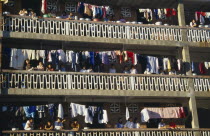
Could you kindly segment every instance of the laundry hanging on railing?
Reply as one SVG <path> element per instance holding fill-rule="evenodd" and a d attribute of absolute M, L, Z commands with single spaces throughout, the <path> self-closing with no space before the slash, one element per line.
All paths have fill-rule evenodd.
<path fill-rule="evenodd" d="M 176 9 L 172 9 L 168 8 L 166 9 L 153 9 L 155 10 L 149 9 L 139 9 L 140 14 L 141 13 L 144 13 L 144 18 L 146 18 L 146 20 L 150 22 L 151 21 L 153 20 L 153 14 L 156 20 L 157 19 L 166 19 L 171 17 L 172 16 L 176 16 L 177 14 L 177 13 Z"/>
<path fill-rule="evenodd" d="M 184 111 L 183 107 L 168 107 L 166 108 L 144 108 L 141 112 L 141 121 L 144 122 L 148 122 L 150 118 L 151 119 L 166 118 L 184 118 L 186 116 Z"/>
<path fill-rule="evenodd" d="M 97 114 L 98 119 L 98 123 L 102 124 L 103 123 L 107 124 L 108 122 L 108 117 L 107 112 L 105 109 L 104 111 L 102 107 L 90 106 L 89 105 L 86 109 L 86 105 L 77 104 L 73 103 L 70 104 L 71 110 L 71 114 L 72 118 L 77 117 L 79 115 L 84 116 L 85 118 L 85 123 L 89 123 L 92 124 L 93 122 L 94 115 L 95 117 Z"/>
<path fill-rule="evenodd" d="M 38 62 L 42 61 L 45 66 L 52 63 L 52 67 L 56 70 L 60 70 L 61 65 L 65 65 L 67 67 L 68 71 L 76 71 L 74 72 L 80 71 L 79 67 L 85 66 L 89 67 L 90 66 L 92 67 L 94 72 L 104 72 L 102 69 L 101 64 L 109 65 L 112 64 L 121 64 L 125 65 L 129 67 L 133 65 L 135 66 L 136 65 L 141 64 L 141 70 L 147 74 L 158 74 L 161 69 L 165 72 L 169 72 L 174 69 L 176 71 L 183 71 L 183 68 L 182 61 L 171 57 L 169 58 L 163 57 L 159 57 L 142 55 L 129 51 L 103 51 L 99 52 L 85 51 L 77 51 L 77 52 L 70 50 L 62 51 L 64 50 L 36 50 L 18 49 L 12 48 L 11 51 L 11 56 L 9 57 L 10 61 L 10 66 L 8 66 L 18 70 L 24 69 L 24 61 L 27 59 L 31 60 L 32 66 L 33 67 L 37 67 L 38 63 Z"/>
<path fill-rule="evenodd" d="M 58 113 L 57 117 L 62 118 L 60 119 L 64 119 L 64 110 L 62 104 L 59 104 L 58 107 Z"/>
<path fill-rule="evenodd" d="M 110 14 L 110 7 L 108 6 L 102 6 L 92 5 L 87 3 L 81 2 L 79 2 L 78 5 L 78 14 L 79 12 L 82 16 L 84 14 L 90 16 L 88 17 L 99 18 L 106 18 L 106 15 L 109 14 Z"/>

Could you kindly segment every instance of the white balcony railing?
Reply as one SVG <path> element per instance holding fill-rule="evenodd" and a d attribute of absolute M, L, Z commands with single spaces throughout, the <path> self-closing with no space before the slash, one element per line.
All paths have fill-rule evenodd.
<path fill-rule="evenodd" d="M 114 23 L 104 22 L 82 21 L 73 21 L 62 19 L 54 19 L 50 18 L 40 19 L 33 19 L 30 17 L 25 17 L 10 15 L 12 16 L 6 16 L 4 20 L 5 25 L 4 26 L 4 31 L 15 32 L 26 32 L 30 33 L 49 34 L 77 36 L 97 37 L 106 38 L 130 39 L 151 40 L 155 40 L 178 41 L 183 41 L 183 37 L 182 32 L 183 30 L 187 30 L 187 37 L 189 42 L 210 42 L 210 29 L 198 28 L 183 27 L 173 26 L 166 26 L 148 25 L 130 24 Z"/>
<path fill-rule="evenodd" d="M 172 130 L 162 129 L 164 130 L 152 129 L 109 129 L 87 129 L 89 130 L 73 131 L 69 131 L 65 130 L 61 131 L 47 131 L 41 130 L 23 131 L 3 131 L 2 134 L 4 136 L 209 136 L 210 134 L 210 130 L 208 129 L 196 129 L 198 130 L 192 129 L 186 129 Z"/>
<path fill-rule="evenodd" d="M 83 90 L 125 90 L 148 91 L 173 91 L 184 92 L 189 91 L 189 82 L 191 78 L 193 78 L 194 84 L 195 91 L 201 91 L 205 92 L 210 91 L 210 77 L 197 77 L 175 76 L 151 75 L 142 75 L 138 74 L 134 75 L 128 74 L 116 74 L 94 73 L 86 73 L 64 72 L 48 72 L 42 71 L 44 72 L 34 71 L 29 72 L 27 71 L 14 71 L 4 70 L 0 75 L 0 84 L 3 89 L 9 88 L 42 89 L 57 89 L 78 90 L 76 89 Z"/>

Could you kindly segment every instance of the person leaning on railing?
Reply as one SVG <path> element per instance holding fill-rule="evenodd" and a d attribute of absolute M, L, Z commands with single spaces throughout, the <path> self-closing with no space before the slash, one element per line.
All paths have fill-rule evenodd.
<path fill-rule="evenodd" d="M 120 119 L 119 117 L 118 122 L 115 126 L 115 128 L 124 128 L 124 125 L 121 117 Z"/>
<path fill-rule="evenodd" d="M 71 127 L 73 130 L 77 130 L 78 131 L 80 127 L 80 126 L 77 120 L 75 118 L 74 120 L 71 124 Z"/>
<path fill-rule="evenodd" d="M 54 129 L 57 130 L 62 130 L 63 128 L 63 123 L 59 117 L 56 122 L 55 120 L 54 127 Z"/>
<path fill-rule="evenodd" d="M 197 27 L 196 21 L 193 19 L 191 23 L 190 21 L 190 26 L 193 27 Z"/>
<path fill-rule="evenodd" d="M 166 128 L 166 124 L 165 124 L 163 119 L 162 118 L 160 123 L 159 121 L 158 128 L 159 129 L 165 129 Z"/>
<path fill-rule="evenodd" d="M 25 130 L 33 130 L 34 128 L 34 122 L 32 118 L 28 118 L 30 119 L 26 122 L 24 129 Z"/>
<path fill-rule="evenodd" d="M 52 121 L 47 121 L 47 124 L 46 124 L 44 129 L 47 130 L 53 130 L 53 126 L 51 122 Z"/>

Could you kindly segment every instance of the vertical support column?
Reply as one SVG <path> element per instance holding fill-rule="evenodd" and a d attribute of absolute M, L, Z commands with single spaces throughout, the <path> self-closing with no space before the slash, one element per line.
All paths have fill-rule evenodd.
<path fill-rule="evenodd" d="M 189 46 L 187 46 L 185 45 L 182 49 L 182 59 L 184 63 L 186 75 L 192 75 L 191 66 L 190 55 Z"/>
<path fill-rule="evenodd" d="M 194 92 L 194 83 L 193 78 L 189 78 L 188 80 L 189 84 L 190 96 L 188 104 L 189 102 L 189 109 L 191 113 L 192 117 L 192 123 L 191 121 L 192 127 L 193 128 L 199 128 L 199 124 L 197 110 L 196 98 Z M 191 67 L 190 62 L 190 55 L 189 46 L 184 46 L 182 50 L 182 58 L 185 65 L 186 73 L 186 75 L 190 75 L 188 76 L 192 75 Z"/>
<path fill-rule="evenodd" d="M 189 104 L 189 109 L 191 113 L 192 117 L 192 123 L 191 121 L 192 127 L 193 128 L 199 128 L 199 124 L 198 117 L 197 108 L 196 99 L 194 95 L 192 95 L 191 97 L 190 95 Z"/>
<path fill-rule="evenodd" d="M 178 13 L 178 22 L 179 26 L 183 27 L 186 26 L 185 16 L 184 7 L 183 0 L 178 0 L 178 5 L 177 9 Z M 182 29 L 181 33 L 182 31 L 182 35 L 183 41 L 187 41 L 187 29 Z"/>
<path fill-rule="evenodd" d="M 178 5 L 177 9 L 178 13 L 178 20 L 179 26 L 186 26 L 185 17 L 184 7 L 183 0 L 178 0 Z"/>

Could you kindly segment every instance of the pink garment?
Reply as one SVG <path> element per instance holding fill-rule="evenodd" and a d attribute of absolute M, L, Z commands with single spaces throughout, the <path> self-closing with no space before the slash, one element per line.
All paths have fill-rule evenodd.
<path fill-rule="evenodd" d="M 180 118 L 181 113 L 180 112 L 180 107 L 169 107 L 165 108 L 145 108 L 149 111 L 149 115 L 150 119 L 155 118 Z"/>

